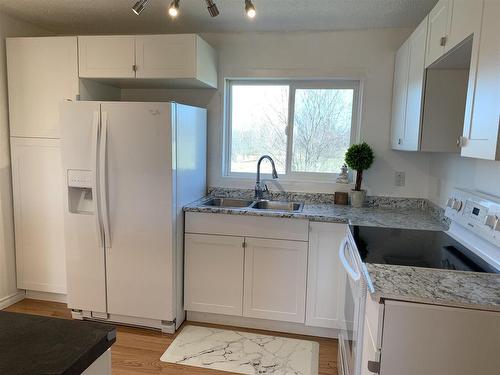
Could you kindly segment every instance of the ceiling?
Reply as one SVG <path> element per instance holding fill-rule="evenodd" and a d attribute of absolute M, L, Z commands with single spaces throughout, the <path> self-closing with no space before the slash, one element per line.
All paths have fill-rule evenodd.
<path fill-rule="evenodd" d="M 395 27 L 415 27 L 438 1 L 435 0 L 253 0 L 258 13 L 256 18 L 251 20 L 244 16 L 244 0 L 215 0 L 221 15 L 212 19 L 208 14 L 204 0 L 180 0 L 181 14 L 173 21 L 167 15 L 167 10 L 170 0 L 151 0 L 142 14 L 138 17 L 130 10 L 136 0 L 0 0 L 0 10 L 15 17 L 31 22 L 56 33 L 65 34 L 139 33 L 217 32 L 329 30 L 361 29 Z"/>

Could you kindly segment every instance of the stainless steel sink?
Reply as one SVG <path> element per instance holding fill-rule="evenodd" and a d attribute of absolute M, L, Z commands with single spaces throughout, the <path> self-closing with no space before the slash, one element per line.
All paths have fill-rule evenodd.
<path fill-rule="evenodd" d="M 274 201 L 265 200 L 261 200 L 255 202 L 251 207 L 252 209 L 265 210 L 281 211 L 288 212 L 298 212 L 302 211 L 304 204 L 299 202 Z"/>
<path fill-rule="evenodd" d="M 213 198 L 203 203 L 204 206 L 225 207 L 241 208 L 248 207 L 255 201 L 251 200 L 237 199 L 229 198 Z"/>

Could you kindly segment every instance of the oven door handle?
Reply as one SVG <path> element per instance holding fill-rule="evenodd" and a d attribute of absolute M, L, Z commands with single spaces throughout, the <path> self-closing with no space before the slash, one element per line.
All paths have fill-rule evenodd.
<path fill-rule="evenodd" d="M 350 251 L 348 238 L 346 236 L 342 242 L 339 249 L 339 257 L 345 270 L 346 270 L 351 279 L 355 282 L 356 282 L 360 279 L 361 275 L 359 271 L 357 272 L 352 268 L 348 261 L 346 257 L 346 250 Z"/>

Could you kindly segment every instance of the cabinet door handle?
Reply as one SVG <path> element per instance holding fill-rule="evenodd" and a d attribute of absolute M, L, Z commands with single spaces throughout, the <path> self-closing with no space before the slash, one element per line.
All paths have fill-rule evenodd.
<path fill-rule="evenodd" d="M 445 36 L 444 36 L 440 38 L 440 46 L 445 46 L 447 41 L 447 37 Z"/>
<path fill-rule="evenodd" d="M 402 139 L 400 138 L 398 138 L 398 145 L 401 145 L 402 143 Z"/>
<path fill-rule="evenodd" d="M 132 69 L 135 73 L 137 70 L 137 65 L 134 64 L 132 67 Z"/>
<path fill-rule="evenodd" d="M 371 373 L 376 373 L 376 374 L 380 373 L 380 362 L 370 361 L 368 361 L 367 365 L 368 371 L 373 372 Z"/>
<path fill-rule="evenodd" d="M 467 138 L 463 136 L 460 136 L 457 140 L 457 146 L 460 147 L 465 147 L 467 142 Z"/>

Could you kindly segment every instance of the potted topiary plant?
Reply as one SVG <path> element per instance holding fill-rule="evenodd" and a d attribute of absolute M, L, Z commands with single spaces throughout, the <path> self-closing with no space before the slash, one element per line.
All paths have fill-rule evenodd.
<path fill-rule="evenodd" d="M 366 190 L 361 189 L 363 171 L 367 169 L 372 165 L 374 158 L 373 152 L 370 146 L 365 142 L 362 143 L 351 145 L 347 151 L 345 157 L 345 162 L 351 170 L 356 170 L 356 176 L 355 187 L 351 194 L 351 205 L 354 207 L 362 207 L 363 204 L 366 198 Z"/>

